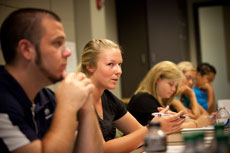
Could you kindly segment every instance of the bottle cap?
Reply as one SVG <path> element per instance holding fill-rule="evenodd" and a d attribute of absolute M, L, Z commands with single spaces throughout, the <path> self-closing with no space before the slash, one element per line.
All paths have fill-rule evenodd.
<path fill-rule="evenodd" d="M 160 127 L 161 126 L 160 122 L 154 121 L 155 122 L 150 122 L 149 127 Z"/>
<path fill-rule="evenodd" d="M 215 127 L 215 131 L 222 130 L 224 130 L 225 127 L 224 124 L 215 124 L 214 129 Z"/>

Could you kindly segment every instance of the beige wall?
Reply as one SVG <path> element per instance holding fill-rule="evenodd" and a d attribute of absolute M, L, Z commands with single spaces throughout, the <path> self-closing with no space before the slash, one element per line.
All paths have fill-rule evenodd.
<path fill-rule="evenodd" d="M 67 41 L 70 41 L 76 43 L 76 52 L 77 60 L 79 63 L 80 59 L 81 52 L 85 44 L 90 40 L 94 38 L 107 38 L 112 40 L 118 43 L 116 15 L 114 0 L 105 0 L 105 5 L 99 11 L 96 7 L 96 0 L 32 0 L 0 0 L 0 25 L 3 20 L 9 13 L 17 8 L 26 7 L 38 7 L 48 9 L 53 11 L 57 13 L 62 19 L 66 34 L 67 34 Z M 189 49 L 191 60 L 196 66 L 197 62 L 197 59 L 195 43 L 194 28 L 193 13 L 192 4 L 195 2 L 211 1 L 209 0 L 188 0 L 188 14 L 189 36 Z M 117 89 L 113 91 L 120 99 L 121 97 L 121 87 L 119 82 Z M 4 64 L 2 56 L 0 51 L 0 64 Z"/>
<path fill-rule="evenodd" d="M 76 42 L 78 53 L 78 61 L 80 61 L 80 56 L 85 44 L 90 40 L 93 39 L 106 38 L 111 40 L 115 42 L 117 42 L 117 31 L 116 22 L 115 5 L 113 0 L 109 0 L 105 1 L 104 6 L 99 10 L 97 9 L 96 4 L 96 0 L 77 0 L 74 5 L 75 5 L 76 10 L 75 8 L 76 13 L 75 14 Z M 116 95 L 120 98 L 121 98 L 121 89 L 120 82 L 119 82 L 116 89 L 111 91 Z"/>
<path fill-rule="evenodd" d="M 223 15 L 224 11 L 222 6 L 212 6 L 208 7 L 205 7 L 199 8 L 199 21 L 201 45 L 201 49 L 202 61 L 211 63 L 216 68 L 217 72 L 213 85 L 215 93 L 215 96 L 216 100 L 225 99 L 230 99 L 230 93 L 229 95 L 230 87 L 230 82 L 228 79 L 229 71 L 227 64 L 228 64 L 227 53 L 230 51 L 226 49 L 228 41 L 225 41 L 226 37 L 226 30 L 229 30 L 229 26 L 224 28 L 224 19 Z"/>
<path fill-rule="evenodd" d="M 73 34 L 75 30 L 73 22 L 74 21 L 73 6 L 73 0 L 64 0 L 66 1 L 60 0 L 32 0 L 34 1 L 28 0 L 0 0 L 0 25 L 8 14 L 14 10 L 18 9 L 16 8 L 31 7 L 42 8 L 54 11 L 55 12 L 62 18 L 62 20 L 66 34 L 67 34 L 67 41 L 75 41 L 75 35 Z M 4 63 L 2 56 L 1 55 L 0 62 L 1 64 Z"/>
<path fill-rule="evenodd" d="M 208 62 L 214 65 L 217 70 L 217 75 L 215 79 L 213 84 L 215 92 L 216 100 L 223 99 L 229 99 L 230 97 L 229 93 L 230 87 L 230 71 L 229 69 L 230 65 L 228 60 L 230 55 L 228 42 L 229 38 L 229 11 L 229 7 L 223 11 L 221 7 L 204 7 L 201 9 L 199 9 L 199 13 L 201 13 L 199 17 L 200 27 L 200 37 L 202 62 Z M 200 2 L 208 2 L 214 0 L 192 0 L 188 2 L 188 11 L 189 33 L 189 46 L 191 61 L 195 64 L 197 64 L 197 59 L 195 39 L 194 23 L 193 8 L 192 9 L 193 3 Z"/>
<path fill-rule="evenodd" d="M 211 1 L 209 0 L 188 0 L 187 3 L 188 12 L 187 10 L 188 16 L 188 32 L 189 38 L 188 36 L 189 42 L 188 41 L 189 46 L 190 58 L 191 62 L 195 65 L 197 65 L 197 55 L 196 48 L 195 37 L 194 24 L 193 7 L 193 3 L 202 2 Z"/>

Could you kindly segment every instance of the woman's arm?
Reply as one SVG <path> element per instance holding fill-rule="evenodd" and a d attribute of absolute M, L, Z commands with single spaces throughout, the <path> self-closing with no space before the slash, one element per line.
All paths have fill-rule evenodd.
<path fill-rule="evenodd" d="M 207 111 L 210 115 L 212 112 L 215 112 L 216 108 L 215 98 L 214 94 L 214 90 L 211 83 L 205 83 L 201 88 L 201 89 L 206 90 L 208 95 L 207 100 L 208 107 Z"/>
<path fill-rule="evenodd" d="M 209 116 L 209 113 L 199 104 L 198 103 L 201 115 Z"/>
<path fill-rule="evenodd" d="M 190 104 L 191 111 L 194 116 L 195 119 L 196 117 L 196 119 L 201 115 L 200 113 L 199 106 L 197 101 L 196 96 L 194 92 L 190 87 L 186 86 L 185 87 L 183 92 L 184 96 L 185 94 L 188 98 L 189 96 Z"/>
<path fill-rule="evenodd" d="M 185 112 L 183 113 L 189 116 L 191 118 L 196 118 L 195 115 L 194 115 L 183 105 L 181 101 L 177 100 L 173 100 L 172 103 L 173 107 L 175 107 L 178 112 L 181 111 Z"/>
<path fill-rule="evenodd" d="M 183 129 L 184 128 L 196 128 L 208 126 L 210 122 L 210 120 L 209 116 L 201 115 L 203 116 L 201 116 L 197 119 L 186 119 L 186 121 L 182 124 L 181 128 Z"/>
<path fill-rule="evenodd" d="M 118 129 L 122 131 L 125 135 L 125 136 L 108 141 L 104 143 L 104 152 L 107 153 L 117 153 L 130 152 L 137 148 L 143 144 L 143 139 L 146 134 L 148 130 L 147 127 L 143 127 L 128 111 L 122 118 L 116 121 L 116 125 Z M 166 117 L 156 117 L 151 121 L 160 121 L 162 125 L 162 129 L 168 134 L 177 132 L 181 129 L 181 125 L 184 121 L 184 119 L 180 119 L 181 114 L 182 116 L 182 111 L 172 116 Z"/>
<path fill-rule="evenodd" d="M 195 117 L 196 118 L 198 118 L 201 114 L 199 104 L 197 101 L 195 94 L 191 89 L 191 94 L 189 96 L 190 100 L 190 104 L 191 110 Z"/>
<path fill-rule="evenodd" d="M 130 152 L 134 150 L 143 144 L 143 139 L 148 130 L 147 131 L 147 127 L 143 127 L 128 111 L 124 116 L 115 122 L 117 128 L 122 131 L 125 135 L 125 136 L 119 138 L 113 139 L 104 143 L 104 153 L 119 153 Z"/>
<path fill-rule="evenodd" d="M 210 85 L 209 89 L 208 87 L 207 89 L 208 93 L 208 97 L 207 101 L 208 105 L 208 110 L 207 110 L 209 114 L 210 114 L 216 110 L 216 105 L 215 101 L 214 90 L 212 86 Z"/>

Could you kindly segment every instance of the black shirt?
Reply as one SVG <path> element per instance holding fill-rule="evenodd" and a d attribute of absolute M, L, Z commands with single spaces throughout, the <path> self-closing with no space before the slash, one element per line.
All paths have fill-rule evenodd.
<path fill-rule="evenodd" d="M 103 121 L 98 115 L 98 118 L 101 130 L 105 141 L 107 141 L 115 138 L 116 132 L 115 121 L 119 119 L 127 113 L 127 111 L 124 103 L 121 101 L 109 91 L 107 90 L 105 90 L 101 98 L 102 99 L 103 115 Z"/>
<path fill-rule="evenodd" d="M 159 102 L 158 102 L 156 98 L 149 94 L 144 92 L 143 92 L 132 96 L 129 103 L 128 104 L 127 109 L 139 122 L 141 124 L 144 126 L 148 124 L 153 118 L 152 113 L 156 112 L 160 112 L 156 109 L 159 107 L 162 107 Z M 170 109 L 174 110 L 175 109 L 171 106 L 170 105 Z"/>
<path fill-rule="evenodd" d="M 40 139 L 44 136 L 48 129 L 50 125 L 55 107 L 55 100 L 54 95 L 52 91 L 48 89 L 43 89 L 39 92 L 35 98 L 35 105 L 32 105 L 32 103 L 27 96 L 23 89 L 17 81 L 5 70 L 3 66 L 0 66 L 0 152 L 5 153 L 10 152 L 27 144 L 36 139 Z"/>

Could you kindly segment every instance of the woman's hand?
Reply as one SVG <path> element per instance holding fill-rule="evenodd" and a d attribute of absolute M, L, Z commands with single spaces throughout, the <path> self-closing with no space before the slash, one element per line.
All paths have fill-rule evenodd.
<path fill-rule="evenodd" d="M 164 117 L 155 117 L 151 120 L 154 121 L 160 121 L 161 123 L 161 128 L 166 134 L 170 134 L 178 132 L 181 130 L 181 124 L 186 120 L 179 117 L 181 116 L 183 112 L 182 111 L 178 113 L 173 112 L 172 116 Z M 167 111 L 167 107 L 161 112 L 162 113 L 168 112 Z"/>
<path fill-rule="evenodd" d="M 210 117 L 205 115 L 202 115 L 196 120 L 198 125 L 196 126 L 199 127 L 204 127 L 210 125 Z"/>
<path fill-rule="evenodd" d="M 181 86 L 180 89 L 180 93 L 181 93 L 190 97 L 192 96 L 193 92 L 193 91 L 189 86 L 185 85 L 183 86 Z"/>
<path fill-rule="evenodd" d="M 216 113 L 218 112 L 213 112 L 212 114 L 211 112 L 209 123 L 209 125 L 214 125 L 216 122 Z"/>
<path fill-rule="evenodd" d="M 175 112 L 174 112 L 170 110 L 169 111 L 169 107 L 168 104 L 166 108 L 160 107 L 157 108 L 160 113 L 167 114 L 175 115 L 177 113 Z"/>

